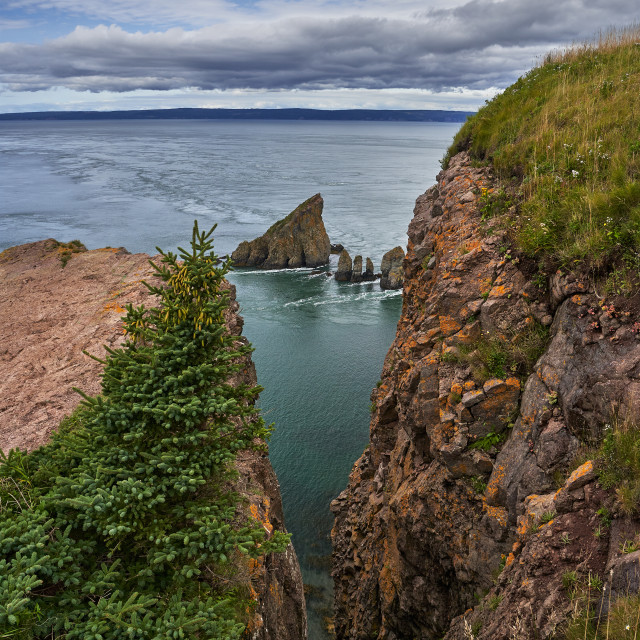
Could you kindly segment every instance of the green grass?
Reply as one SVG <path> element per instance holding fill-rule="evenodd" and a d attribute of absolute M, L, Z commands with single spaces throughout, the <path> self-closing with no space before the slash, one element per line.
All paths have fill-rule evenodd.
<path fill-rule="evenodd" d="M 610 424 L 605 425 L 605 436 L 595 456 L 600 485 L 606 489 L 615 489 L 621 507 L 624 512 L 631 515 L 637 514 L 640 510 L 640 427 L 637 423 L 614 416 Z"/>
<path fill-rule="evenodd" d="M 611 289 L 628 293 L 637 285 L 640 261 L 640 57 L 640 26 L 605 35 L 596 43 L 549 55 L 543 62 L 487 104 L 461 128 L 443 161 L 445 167 L 450 157 L 459 151 L 468 150 L 474 161 L 492 165 L 498 180 L 498 188 L 483 197 L 483 217 L 502 212 L 512 195 L 520 213 L 504 221 L 510 226 L 516 247 L 529 256 L 539 258 L 549 269 L 561 266 L 577 269 L 590 269 L 605 275 L 617 270 L 617 277 L 608 284 Z"/>
<path fill-rule="evenodd" d="M 532 321 L 524 331 L 507 336 L 483 334 L 476 342 L 469 346 L 461 348 L 461 360 L 470 365 L 475 379 L 482 382 L 492 378 L 504 379 L 515 374 L 524 380 L 531 373 L 537 360 L 543 354 L 549 339 L 549 329 L 536 321 Z"/>

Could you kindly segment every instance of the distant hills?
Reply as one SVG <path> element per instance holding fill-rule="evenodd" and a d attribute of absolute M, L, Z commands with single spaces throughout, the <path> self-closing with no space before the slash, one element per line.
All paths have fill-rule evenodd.
<path fill-rule="evenodd" d="M 376 110 L 358 109 L 336 110 L 301 109 L 296 108 L 282 109 L 235 109 L 178 108 L 168 109 L 105 111 L 55 111 L 12 113 L 0 114 L 0 121 L 20 121 L 33 120 L 44 121 L 55 120 L 60 121 L 83 120 L 146 120 L 179 119 L 235 120 L 311 120 L 334 121 L 389 121 L 462 123 L 475 112 L 438 110 Z"/>

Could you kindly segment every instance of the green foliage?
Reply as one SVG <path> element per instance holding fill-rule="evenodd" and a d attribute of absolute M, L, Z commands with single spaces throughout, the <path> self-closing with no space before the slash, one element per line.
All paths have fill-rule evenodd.
<path fill-rule="evenodd" d="M 509 195 L 503 188 L 493 191 L 483 188 L 479 200 L 479 208 L 483 220 L 501 215 L 507 212 L 514 203 Z"/>
<path fill-rule="evenodd" d="M 478 475 L 471 477 L 471 484 L 475 492 L 479 494 L 483 494 L 487 488 L 487 484 L 483 476 Z"/>
<path fill-rule="evenodd" d="M 551 511 L 547 512 L 544 512 L 540 518 L 541 525 L 542 524 L 546 524 L 550 522 L 555 518 L 557 514 L 556 511 Z"/>
<path fill-rule="evenodd" d="M 491 164 L 499 181 L 506 182 L 515 178 L 520 184 L 518 203 L 519 215 L 505 222 L 513 228 L 518 248 L 527 255 L 537 257 L 551 265 L 592 268 L 606 274 L 615 268 L 620 273 L 608 286 L 628 293 L 638 286 L 637 262 L 640 251 L 640 96 L 637 90 L 640 76 L 639 28 L 635 26 L 623 32 L 606 34 L 599 43 L 571 49 L 561 54 L 552 55 L 487 104 L 460 129 L 443 162 L 444 167 L 455 153 L 467 149 L 474 161 Z M 497 195 L 488 195 L 480 200 L 484 217 L 498 215 L 508 208 Z M 636 265 L 634 271 L 626 266 L 629 262 Z"/>
<path fill-rule="evenodd" d="M 121 349 L 107 351 L 100 397 L 85 396 L 81 408 L 63 423 L 51 443 L 29 454 L 14 449 L 0 460 L 0 637 L 105 640 L 128 638 L 239 638 L 244 629 L 247 604 L 241 581 L 232 579 L 249 559 L 287 547 L 289 537 L 277 532 L 267 541 L 263 526 L 243 515 L 238 496 L 229 491 L 232 464 L 237 453 L 270 434 L 252 403 L 261 388 L 229 383 L 251 349 L 227 333 L 223 316 L 229 300 L 223 284 L 230 262 L 217 258 L 212 249 L 211 231 L 201 233 L 195 224 L 190 252 L 180 249 L 181 263 L 175 254 L 162 252 L 162 267 L 155 267 L 163 286 L 146 286 L 160 299 L 158 308 L 129 307 L 124 323 L 129 338 Z"/>
<path fill-rule="evenodd" d="M 470 347 L 461 349 L 462 359 L 470 364 L 475 378 L 482 382 L 492 378 L 504 379 L 511 375 L 515 375 L 525 378 L 530 374 L 536 362 L 545 349 L 549 339 L 549 329 L 533 319 L 523 331 L 509 335 L 484 334 Z"/>
<path fill-rule="evenodd" d="M 489 451 L 491 448 L 500 444 L 506 439 L 506 434 L 502 433 L 498 434 L 492 431 L 485 436 L 484 436 L 476 440 L 476 441 L 469 445 L 469 449 L 479 449 L 485 451 Z"/>
<path fill-rule="evenodd" d="M 635 423 L 615 416 L 610 424 L 605 425 L 605 434 L 601 445 L 595 456 L 598 475 L 600 484 L 606 489 L 615 488 L 623 511 L 628 514 L 636 514 L 640 509 L 640 427 Z"/>
<path fill-rule="evenodd" d="M 86 251 L 86 247 L 78 240 L 73 240 L 66 243 L 56 242 L 57 254 L 61 262 L 62 268 L 64 268 L 74 253 L 78 253 Z"/>
<path fill-rule="evenodd" d="M 567 640 L 635 640 L 640 636 L 640 594 L 631 594 L 611 599 L 605 614 L 599 592 L 589 589 L 589 584 L 579 585 L 577 575 L 573 586 L 568 589 L 570 597 L 574 600 L 571 617 L 563 631 L 561 637 Z M 603 597 L 609 599 L 608 588 Z"/>
<path fill-rule="evenodd" d="M 489 597 L 487 603 L 488 608 L 492 611 L 496 610 L 500 604 L 504 596 L 497 594 Z"/>

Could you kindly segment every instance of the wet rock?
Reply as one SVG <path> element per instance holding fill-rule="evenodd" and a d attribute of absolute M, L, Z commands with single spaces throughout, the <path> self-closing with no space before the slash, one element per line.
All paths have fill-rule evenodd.
<path fill-rule="evenodd" d="M 330 242 L 322 220 L 323 200 L 319 193 L 300 205 L 286 217 L 272 225 L 264 235 L 250 242 L 243 241 L 231 255 L 236 267 L 256 267 L 265 269 L 315 267 L 328 263 L 330 252 Z"/>
<path fill-rule="evenodd" d="M 349 254 L 345 248 L 340 254 L 338 262 L 338 266 L 337 270 L 335 274 L 335 279 L 338 281 L 350 281 L 352 275 L 353 269 L 352 260 Z"/>

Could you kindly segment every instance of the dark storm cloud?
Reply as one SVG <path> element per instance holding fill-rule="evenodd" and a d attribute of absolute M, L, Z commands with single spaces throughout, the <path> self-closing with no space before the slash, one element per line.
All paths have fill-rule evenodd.
<path fill-rule="evenodd" d="M 408 20 L 388 17 L 284 18 L 269 22 L 218 25 L 192 31 L 176 28 L 156 33 L 128 33 L 118 27 L 78 28 L 68 36 L 39 45 L 0 43 L 0 82 L 13 91 L 29 91 L 52 87 L 65 87 L 77 90 L 124 92 L 136 89 L 166 90 L 193 87 L 204 89 L 311 89 L 340 87 L 373 89 L 394 88 L 418 88 L 438 91 L 454 87 L 477 89 L 506 86 L 535 62 L 534 58 L 552 47 L 593 36 L 598 28 L 632 23 L 639 14 L 635 0 L 507 0 L 500 2 L 473 0 L 461 6 L 418 13 Z"/>

